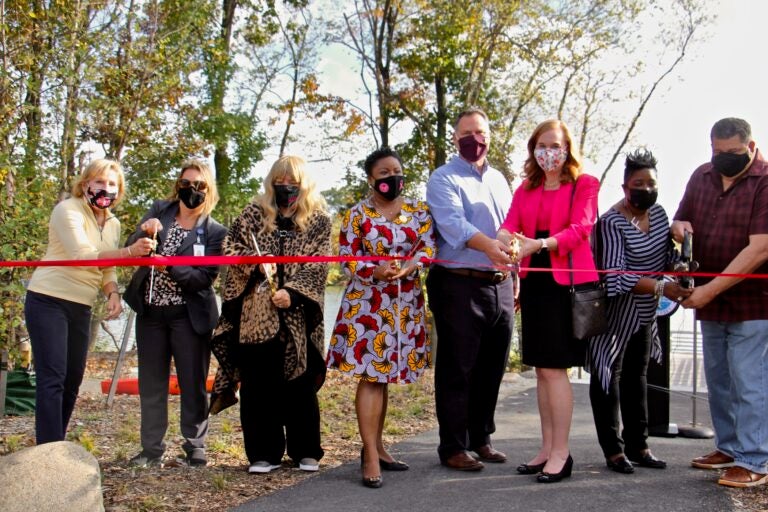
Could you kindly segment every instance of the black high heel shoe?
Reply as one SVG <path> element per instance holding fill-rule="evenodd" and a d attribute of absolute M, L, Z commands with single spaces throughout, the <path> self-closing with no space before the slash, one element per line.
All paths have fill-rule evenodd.
<path fill-rule="evenodd" d="M 573 465 L 573 460 L 570 453 L 562 469 L 557 473 L 551 473 L 543 472 L 537 476 L 537 481 L 541 483 L 555 483 L 560 481 L 571 476 Z"/>
<path fill-rule="evenodd" d="M 546 464 L 547 461 L 541 462 L 543 463 L 533 465 L 525 464 L 520 464 L 516 469 L 518 473 L 526 475 L 537 474 L 541 472 Z"/>
<path fill-rule="evenodd" d="M 381 476 L 367 477 L 366 478 L 363 474 L 362 478 L 362 482 L 363 486 L 370 488 L 382 488 L 383 481 Z M 364 451 L 365 450 L 361 449 L 361 471 L 364 467 Z"/>

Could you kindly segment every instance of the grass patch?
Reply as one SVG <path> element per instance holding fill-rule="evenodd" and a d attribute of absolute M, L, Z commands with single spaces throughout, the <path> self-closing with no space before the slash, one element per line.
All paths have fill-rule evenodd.
<path fill-rule="evenodd" d="M 21 435 L 9 435 L 2 438 L 2 443 L 4 446 L 3 454 L 8 454 L 16 452 L 20 450 L 26 446 L 25 440 L 27 436 Z"/>
<path fill-rule="evenodd" d="M 69 440 L 81 445 L 88 452 L 95 456 L 99 455 L 99 450 L 96 445 L 96 441 L 92 434 L 81 427 L 78 426 L 68 434 Z"/>

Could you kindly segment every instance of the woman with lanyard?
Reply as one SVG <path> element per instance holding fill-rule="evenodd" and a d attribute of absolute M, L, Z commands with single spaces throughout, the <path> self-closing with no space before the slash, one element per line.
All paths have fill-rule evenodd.
<path fill-rule="evenodd" d="M 101 288 L 107 299 L 107 320 L 117 318 L 123 310 L 117 287 L 115 267 L 78 266 L 38 267 L 30 278 L 25 303 L 25 319 L 33 350 L 36 372 L 36 404 L 35 421 L 37 444 L 64 440 L 67 428 L 76 400 L 85 369 L 90 333 L 91 309 Z M 43 260 L 83 260 L 143 256 L 153 248 L 152 240 L 146 237 L 136 238 L 129 247 L 119 248 L 120 223 L 110 211 L 124 196 L 124 176 L 119 164 L 113 160 L 99 159 L 89 164 L 72 185 L 72 197 L 57 204 L 50 218 L 47 249 Z"/>
<path fill-rule="evenodd" d="M 218 312 L 213 285 L 220 269 L 215 266 L 144 266 L 136 270 L 125 293 L 125 300 L 137 314 L 136 324 L 141 412 L 141 452 L 130 460 L 131 464 L 140 467 L 160 465 L 166 447 L 164 439 L 168 424 L 168 386 L 171 356 L 174 360 L 181 393 L 180 427 L 184 440 L 185 463 L 192 466 L 204 466 L 207 462 L 204 445 L 208 427 L 208 400 L 206 386 L 210 357 L 209 341 L 218 317 Z M 157 239 L 156 256 L 219 256 L 226 229 L 210 216 L 219 199 L 214 177 L 207 163 L 194 159 L 183 163 L 169 199 L 155 201 L 128 242 L 147 236 Z"/>

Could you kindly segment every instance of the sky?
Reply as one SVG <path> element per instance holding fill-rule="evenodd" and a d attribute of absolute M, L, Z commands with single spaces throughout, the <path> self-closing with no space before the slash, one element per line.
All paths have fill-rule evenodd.
<path fill-rule="evenodd" d="M 714 122 L 723 117 L 741 117 L 750 122 L 758 148 L 763 140 L 768 149 L 768 74 L 761 51 L 765 46 L 764 32 L 768 17 L 768 0 L 709 0 L 708 8 L 716 17 L 714 24 L 706 29 L 705 36 L 700 38 L 672 76 L 668 77 L 649 103 L 635 130 L 631 143 L 625 151 L 641 145 L 650 149 L 658 158 L 659 201 L 671 217 L 676 209 L 688 178 L 696 167 L 710 158 L 709 131 Z M 321 87 L 339 91 L 340 84 L 359 84 L 359 69 L 355 59 L 336 49 L 321 54 Z M 604 211 L 621 198 L 622 159 L 618 159 L 609 173 L 600 193 L 600 210 Z M 347 162 L 313 163 L 310 170 L 315 175 L 320 191 L 339 185 Z M 610 155 L 603 155 L 595 162 L 586 161 L 586 171 L 599 176 Z M 257 176 L 264 177 L 277 155 L 268 151 L 256 171 Z M 347 161 L 352 162 L 364 158 L 367 148 L 352 147 L 359 155 L 347 155 Z M 305 154 L 299 142 L 288 147 L 291 153 Z M 636 111 L 636 104 L 627 104 L 627 119 Z"/>
<path fill-rule="evenodd" d="M 724 2 L 712 1 L 714 11 L 718 17 L 713 26 L 708 29 L 709 37 L 698 42 L 691 56 L 682 62 L 676 72 L 677 78 L 667 84 L 669 89 L 652 99 L 637 128 L 634 139 L 637 143 L 646 145 L 658 158 L 659 202 L 670 215 L 674 214 L 690 175 L 697 166 L 709 160 L 711 156 L 709 132 L 714 122 L 725 117 L 739 117 L 749 121 L 758 148 L 768 150 L 768 69 L 764 58 L 766 24 L 768 20 L 768 0 L 729 0 Z M 621 172 L 612 170 L 602 188 L 600 198 L 601 211 L 608 207 L 621 197 Z"/>

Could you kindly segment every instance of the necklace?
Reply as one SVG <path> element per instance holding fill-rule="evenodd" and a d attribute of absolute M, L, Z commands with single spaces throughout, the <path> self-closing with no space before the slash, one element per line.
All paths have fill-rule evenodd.
<path fill-rule="evenodd" d="M 627 203 L 626 199 L 624 199 L 623 204 L 624 208 L 628 214 L 632 216 L 630 220 L 631 225 L 636 229 L 642 232 L 646 232 L 641 228 L 641 223 L 649 218 L 648 215 L 648 211 L 644 212 L 641 217 L 636 216 L 632 211 Z"/>
<path fill-rule="evenodd" d="M 405 218 L 402 214 L 397 215 L 394 219 L 392 217 L 401 210 L 402 206 L 396 201 L 392 201 L 391 204 L 394 204 L 394 207 L 386 208 L 381 206 L 375 196 L 371 196 L 372 203 L 376 210 L 386 218 L 390 220 L 396 220 L 400 222 L 403 222 Z"/>
<path fill-rule="evenodd" d="M 544 190 L 556 190 L 560 188 L 560 184 L 559 180 L 556 182 L 551 184 L 546 182 L 544 184 Z"/>

